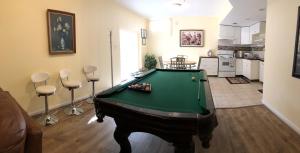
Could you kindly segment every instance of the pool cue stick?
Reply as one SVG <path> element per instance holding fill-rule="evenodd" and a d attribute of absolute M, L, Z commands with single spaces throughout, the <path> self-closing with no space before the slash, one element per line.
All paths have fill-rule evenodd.
<path fill-rule="evenodd" d="M 114 78 L 113 74 L 114 76 L 113 71 L 113 56 L 112 41 L 112 31 L 110 31 L 110 51 L 111 65 L 111 83 L 113 88 L 114 84 L 114 80 L 112 79 Z"/>

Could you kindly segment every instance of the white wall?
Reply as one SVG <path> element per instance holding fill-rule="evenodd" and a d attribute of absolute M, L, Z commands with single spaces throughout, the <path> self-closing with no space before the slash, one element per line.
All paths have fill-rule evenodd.
<path fill-rule="evenodd" d="M 219 23 L 220 19 L 217 17 L 174 17 L 170 20 L 171 24 L 168 30 L 164 32 L 151 32 L 151 28 L 150 26 L 149 43 L 149 52 L 153 53 L 157 56 L 162 56 L 164 60 L 169 60 L 169 58 L 178 55 L 188 55 L 190 61 L 191 60 L 198 61 L 199 56 L 207 56 L 207 51 L 211 49 L 216 50 L 217 48 L 219 29 Z M 204 47 L 180 47 L 179 40 L 180 38 L 179 31 L 185 29 L 200 29 L 204 30 Z"/>
<path fill-rule="evenodd" d="M 36 96 L 33 86 L 30 80 L 30 75 L 35 72 L 42 71 L 46 71 L 50 73 L 51 77 L 49 83 L 57 86 L 57 90 L 56 95 L 49 98 L 50 108 L 64 104 L 70 103 L 70 92 L 62 87 L 58 78 L 58 71 L 63 68 L 69 68 L 72 72 L 72 78 L 83 81 L 83 87 L 75 91 L 76 98 L 89 96 L 91 92 L 91 85 L 86 80 L 82 72 L 82 68 L 84 64 L 92 64 L 97 66 L 99 70 L 96 74 L 100 76 L 100 82 L 96 83 L 96 90 L 99 91 L 111 87 L 110 62 L 109 31 L 113 31 L 113 39 L 115 82 L 120 81 L 119 28 L 136 32 L 140 39 L 140 29 L 147 27 L 147 20 L 130 11 L 111 0 L 48 0 L 2 0 L 0 7 L 0 38 L 1 42 L 0 47 L 0 87 L 10 92 L 27 112 L 35 112 L 44 109 L 44 100 Z M 50 56 L 48 53 L 48 45 L 46 11 L 48 9 L 55 9 L 75 13 L 76 17 L 76 21 L 77 53 L 70 55 L 60 55 Z M 140 52 L 146 51 L 146 47 L 141 46 L 141 41 L 139 48 Z"/>
<path fill-rule="evenodd" d="M 298 7 L 300 4 L 300 0 L 268 0 L 267 9 L 266 41 L 265 58 L 265 67 L 264 92 L 263 99 L 264 103 L 268 106 L 275 112 L 288 122 L 300 133 L 300 79 L 293 78 L 292 75 L 293 60 L 295 43 L 296 28 L 297 22 Z"/>

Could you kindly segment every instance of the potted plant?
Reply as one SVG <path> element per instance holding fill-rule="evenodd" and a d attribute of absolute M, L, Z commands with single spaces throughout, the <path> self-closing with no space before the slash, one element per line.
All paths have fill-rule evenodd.
<path fill-rule="evenodd" d="M 148 54 L 148 52 L 145 56 L 144 67 L 148 70 L 156 68 L 157 62 L 154 54 Z"/>

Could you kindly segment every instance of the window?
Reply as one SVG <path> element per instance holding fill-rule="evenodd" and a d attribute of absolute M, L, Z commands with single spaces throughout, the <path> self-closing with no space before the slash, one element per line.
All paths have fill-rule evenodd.
<path fill-rule="evenodd" d="M 127 79 L 130 78 L 131 73 L 138 71 L 138 62 L 139 56 L 138 43 L 138 34 L 135 32 L 128 31 L 124 30 L 120 30 L 120 54 L 121 80 L 122 81 Z"/>

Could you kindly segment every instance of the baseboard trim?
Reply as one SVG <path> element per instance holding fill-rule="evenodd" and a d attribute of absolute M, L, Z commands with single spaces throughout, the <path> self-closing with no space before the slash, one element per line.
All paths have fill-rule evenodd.
<path fill-rule="evenodd" d="M 297 133 L 298 133 L 299 136 L 300 134 L 300 127 L 299 127 L 296 125 L 281 113 L 276 109 L 268 103 L 266 103 L 262 98 L 262 103 L 272 112 L 281 120 L 291 128 Z"/>
<path fill-rule="evenodd" d="M 70 101 L 65 101 L 63 102 L 62 102 L 58 104 L 51 106 L 49 106 L 49 111 L 63 107 L 71 104 Z M 38 115 L 44 113 L 45 110 L 43 109 L 39 109 L 39 110 L 31 112 L 28 113 L 29 116 L 33 116 Z M 80 102 L 89 98 L 89 96 L 85 96 L 81 97 L 80 97 L 76 99 L 75 98 L 75 103 Z"/>

